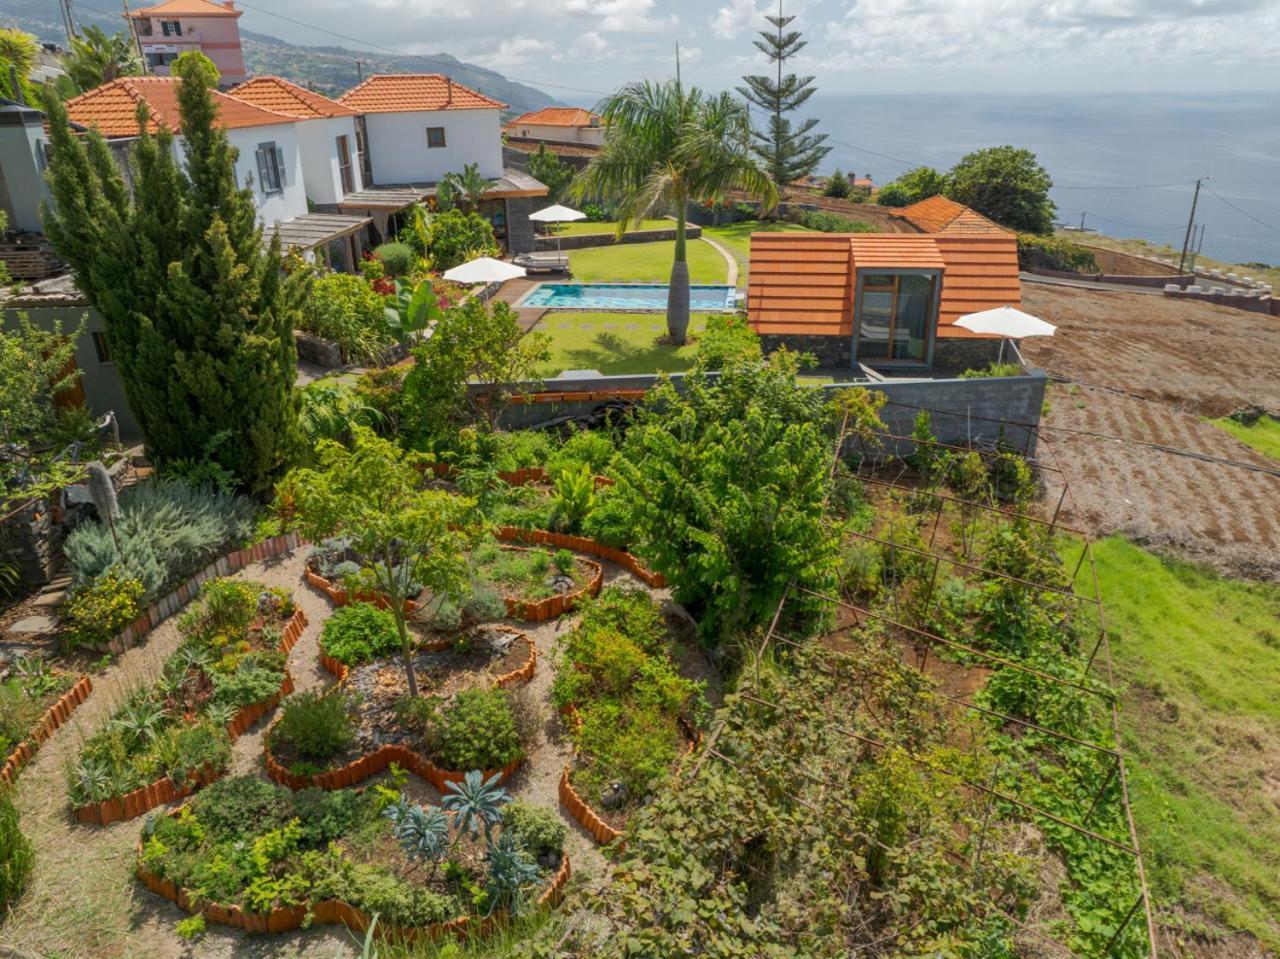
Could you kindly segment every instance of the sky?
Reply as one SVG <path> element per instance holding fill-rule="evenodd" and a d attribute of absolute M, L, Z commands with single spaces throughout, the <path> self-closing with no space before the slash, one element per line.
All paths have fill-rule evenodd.
<path fill-rule="evenodd" d="M 823 93 L 1032 92 L 1280 90 L 1280 0 L 786 0 L 786 9 L 810 43 L 789 68 L 814 75 Z M 762 71 L 767 63 L 751 42 L 777 5 L 752 0 L 241 0 L 243 28 L 304 44 L 358 46 L 409 53 L 447 52 L 535 85 L 566 102 L 587 104 L 631 79 L 671 77 L 678 42 L 684 78 L 705 88 L 728 89 L 745 73 Z M 345 40 L 269 15 L 267 11 L 341 34 Z"/>

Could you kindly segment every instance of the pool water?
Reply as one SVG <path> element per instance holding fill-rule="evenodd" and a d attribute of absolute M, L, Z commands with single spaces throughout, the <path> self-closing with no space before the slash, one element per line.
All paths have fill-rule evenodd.
<path fill-rule="evenodd" d="M 516 306 L 556 309 L 605 311 L 612 310 L 666 311 L 669 286 L 666 284 L 542 283 L 532 289 Z M 690 309 L 695 312 L 716 312 L 733 310 L 735 306 L 735 288 L 727 285 L 690 285 Z"/>

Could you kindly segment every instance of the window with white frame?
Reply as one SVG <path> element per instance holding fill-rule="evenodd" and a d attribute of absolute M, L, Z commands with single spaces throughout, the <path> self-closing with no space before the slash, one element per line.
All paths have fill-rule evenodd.
<path fill-rule="evenodd" d="M 182 27 L 180 21 L 174 20 L 161 20 L 161 28 L 164 36 L 182 36 Z"/>
<path fill-rule="evenodd" d="M 281 193 L 286 184 L 285 161 L 283 151 L 274 142 L 260 143 L 255 153 L 257 162 L 260 187 L 265 194 Z"/>

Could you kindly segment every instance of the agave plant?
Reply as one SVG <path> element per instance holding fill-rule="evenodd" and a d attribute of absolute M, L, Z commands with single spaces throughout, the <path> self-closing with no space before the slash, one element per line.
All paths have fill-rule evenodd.
<path fill-rule="evenodd" d="M 488 840 L 493 825 L 501 821 L 501 807 L 512 800 L 510 795 L 498 784 L 502 774 L 496 773 L 486 780 L 480 770 L 473 770 L 466 773 L 462 782 L 451 782 L 446 785 L 448 791 L 441 801 L 444 808 L 453 814 L 455 827 L 459 833 L 466 831 L 474 836 L 483 832 Z"/>
<path fill-rule="evenodd" d="M 111 726 L 120 731 L 135 744 L 141 743 L 148 744 L 154 741 L 160 732 L 167 715 L 164 706 L 140 695 L 130 700 L 110 722 Z"/>
<path fill-rule="evenodd" d="M 525 891 L 537 880 L 539 875 L 537 865 L 518 841 L 511 833 L 503 832 L 494 840 L 490 841 L 487 854 L 488 865 L 486 883 L 491 909 L 503 908 L 517 914 L 525 902 Z"/>
<path fill-rule="evenodd" d="M 113 781 L 111 771 L 102 763 L 92 760 L 87 760 L 80 763 L 74 770 L 72 776 L 72 799 L 78 804 L 100 801 L 109 797 L 113 791 Z"/>
<path fill-rule="evenodd" d="M 392 832 L 407 855 L 421 863 L 429 861 L 432 865 L 432 873 L 449 848 L 449 824 L 444 814 L 436 807 L 426 808 L 410 804 L 402 797 L 398 803 L 387 808 L 384 813 L 392 822 Z"/>
<path fill-rule="evenodd" d="M 226 702 L 212 702 L 206 707 L 205 714 L 216 727 L 223 728 L 229 726 L 239 710 L 235 704 Z"/>

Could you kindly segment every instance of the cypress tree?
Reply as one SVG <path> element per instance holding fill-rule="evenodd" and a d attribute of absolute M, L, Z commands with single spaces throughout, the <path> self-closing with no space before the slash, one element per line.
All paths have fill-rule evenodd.
<path fill-rule="evenodd" d="M 53 151 L 49 176 L 53 204 L 43 210 L 47 233 L 60 256 L 70 265 L 79 288 L 104 317 L 107 344 L 121 374 L 129 403 L 143 430 L 149 455 L 157 465 L 210 458 L 232 472 L 248 492 L 264 492 L 283 468 L 297 438 L 296 352 L 292 330 L 308 281 L 303 271 L 284 277 L 278 237 L 264 248 L 251 191 L 235 185 L 235 153 L 224 131 L 215 126 L 216 107 L 200 62 L 180 64 L 179 100 L 185 169 L 176 158 L 173 132 L 148 133 L 146 104 L 139 107 L 140 136 L 133 151 L 133 189 L 128 188 L 103 138 L 92 131 L 82 140 L 71 133 L 65 106 L 53 95 L 46 97 Z"/>
<path fill-rule="evenodd" d="M 827 135 L 811 133 L 819 121 L 815 119 L 804 120 L 795 129 L 785 115 L 803 105 L 817 89 L 812 84 L 814 76 L 783 75 L 784 64 L 807 45 L 800 32 L 785 30 L 796 17 L 782 15 L 782 0 L 779 0 L 778 15 L 765 17 L 775 30 L 760 32 L 755 44 L 776 66 L 776 76 L 748 75 L 743 77 L 746 86 L 738 88 L 738 92 L 769 115 L 766 130 L 753 130 L 753 146 L 779 187 L 784 187 L 812 173 L 831 149 L 824 144 Z"/>

